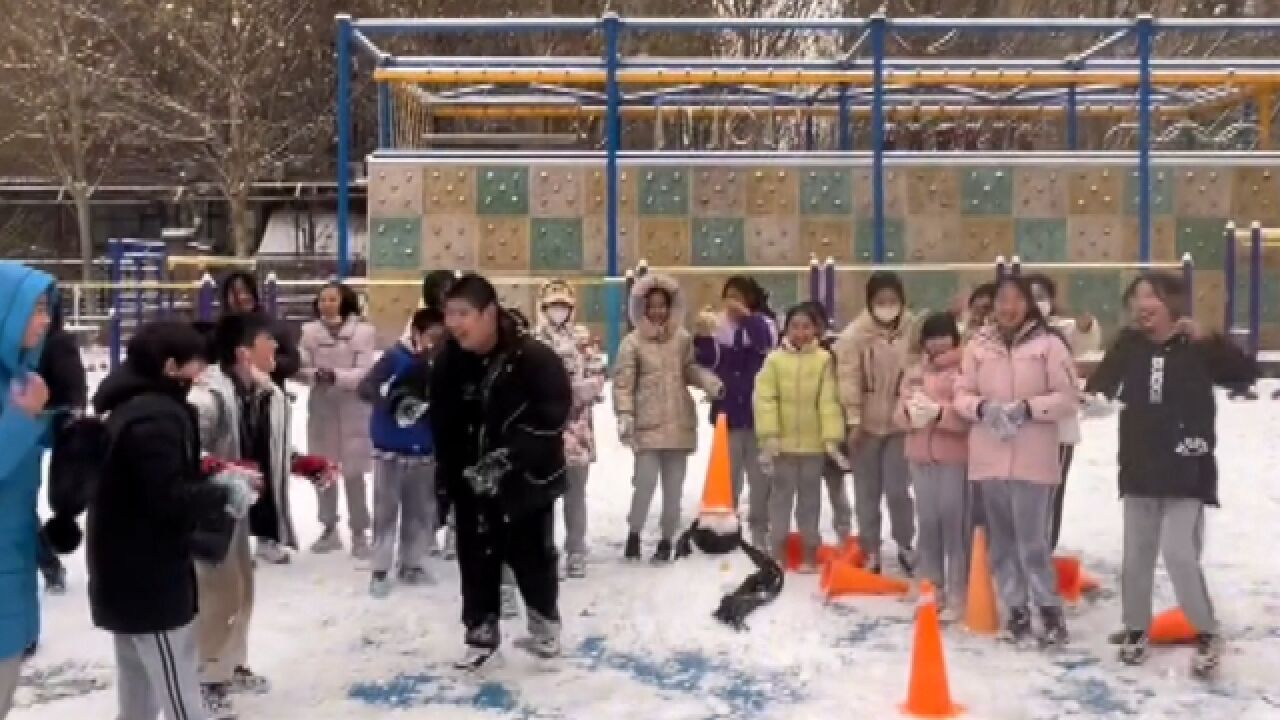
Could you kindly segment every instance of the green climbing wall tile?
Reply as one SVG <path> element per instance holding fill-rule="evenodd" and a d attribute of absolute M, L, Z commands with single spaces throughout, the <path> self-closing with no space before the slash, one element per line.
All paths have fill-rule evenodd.
<path fill-rule="evenodd" d="M 1092 270 L 1072 272 L 1069 278 L 1069 288 L 1066 294 L 1067 306 L 1074 315 L 1089 313 L 1102 322 L 1105 331 L 1114 328 L 1121 319 L 1124 310 L 1121 295 L 1125 286 L 1125 279 L 1113 270 Z"/>
<path fill-rule="evenodd" d="M 576 322 L 581 323 L 599 323 L 607 321 L 607 313 L 606 302 L 607 294 L 605 284 L 597 282 L 577 286 L 578 300 Z"/>
<path fill-rule="evenodd" d="M 693 235 L 693 264 L 703 266 L 736 266 L 746 264 L 744 233 L 744 220 L 740 218 L 699 218 L 692 221 Z"/>
<path fill-rule="evenodd" d="M 1065 262 L 1067 258 L 1067 223 L 1065 219 L 1017 219 L 1015 225 L 1016 254 L 1025 262 Z"/>
<path fill-rule="evenodd" d="M 961 171 L 963 179 L 961 212 L 965 215 L 998 216 L 1008 216 L 1013 214 L 1013 174 L 1009 168 L 972 168 Z"/>
<path fill-rule="evenodd" d="M 904 244 L 905 228 L 905 222 L 901 219 L 885 218 L 885 262 L 896 263 L 906 262 L 906 257 Z M 858 263 L 870 263 L 874 261 L 873 255 L 874 239 L 874 222 L 870 219 L 860 219 L 855 221 L 855 250 Z"/>
<path fill-rule="evenodd" d="M 370 263 L 374 268 L 395 269 L 416 269 L 420 267 L 420 257 L 422 245 L 422 219 L 418 217 L 407 217 L 403 218 L 375 218 L 370 223 Z"/>
<path fill-rule="evenodd" d="M 531 267 L 535 273 L 549 271 L 581 271 L 583 266 L 583 222 L 581 218 L 536 218 L 531 221 Z"/>
<path fill-rule="evenodd" d="M 800 282 L 800 274 L 768 273 L 766 274 L 757 274 L 753 276 L 769 295 L 769 305 L 780 317 L 785 315 L 786 310 L 801 301 Z M 808 286 L 806 270 L 804 286 L 805 290 L 804 299 L 808 299 L 807 290 Z"/>
<path fill-rule="evenodd" d="M 805 215 L 832 215 L 851 216 L 853 212 L 853 193 L 852 170 L 840 168 L 802 168 L 798 171 L 800 176 L 800 214 Z"/>
<path fill-rule="evenodd" d="M 683 168 L 653 167 L 639 169 L 640 182 L 639 193 L 639 214 L 644 215 L 675 216 L 686 216 L 689 210 L 689 171 Z"/>
<path fill-rule="evenodd" d="M 1280 273 L 1264 270 L 1261 281 L 1261 322 L 1266 323 L 1280 322 Z M 1240 327 L 1247 327 L 1249 310 L 1249 276 L 1246 262 L 1241 262 L 1236 279 L 1235 302 L 1235 324 Z"/>
<path fill-rule="evenodd" d="M 1222 268 L 1225 248 L 1224 236 L 1225 218 L 1178 218 L 1176 228 L 1176 239 L 1177 257 L 1181 258 L 1186 253 L 1191 253 L 1197 267 L 1218 269 Z"/>
<path fill-rule="evenodd" d="M 1152 188 L 1151 197 L 1151 207 L 1153 215 L 1168 215 L 1174 213 L 1174 178 L 1173 171 L 1153 169 L 1151 173 Z M 1125 212 L 1130 215 L 1138 215 L 1140 186 L 1137 171 L 1131 171 L 1126 174 L 1125 191 Z"/>
<path fill-rule="evenodd" d="M 909 306 L 918 312 L 935 312 L 949 309 L 955 297 L 959 283 L 958 273 L 951 271 L 912 271 L 908 269 L 902 273 Z"/>
<path fill-rule="evenodd" d="M 523 215 L 529 213 L 529 180 L 527 167 L 503 166 L 491 166 L 477 170 L 477 183 L 476 202 L 478 215 Z"/>

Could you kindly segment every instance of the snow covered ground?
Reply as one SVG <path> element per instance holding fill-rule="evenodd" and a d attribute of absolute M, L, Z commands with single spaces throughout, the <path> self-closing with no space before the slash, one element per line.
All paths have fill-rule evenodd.
<path fill-rule="evenodd" d="M 347 556 L 298 554 L 290 566 L 259 568 L 250 662 L 275 684 L 270 695 L 238 699 L 241 718 L 326 720 L 380 718 L 496 719 L 501 718 L 659 719 L 896 717 L 905 695 L 912 633 L 910 604 L 880 598 L 823 603 L 815 577 L 791 577 L 780 599 L 749 617 L 750 631 L 737 635 L 710 618 L 721 594 L 739 582 L 749 569 L 743 556 L 728 561 L 696 556 L 672 566 L 626 565 L 620 559 L 630 487 L 630 454 L 618 446 L 607 406 L 596 414 L 603 453 L 589 484 L 592 558 L 589 579 L 564 582 L 562 596 L 567 657 L 550 673 L 511 650 L 505 666 L 482 679 L 467 679 L 448 668 L 461 644 L 456 568 L 439 561 L 432 569 L 439 583 L 424 589 L 397 588 L 385 601 L 368 597 L 367 572 Z M 1275 385 L 1266 385 L 1262 402 L 1221 404 L 1222 509 L 1210 513 L 1206 569 L 1230 644 L 1219 682 L 1206 686 L 1188 678 L 1188 649 L 1158 650 L 1143 669 L 1120 667 L 1104 638 L 1120 622 L 1116 588 L 1121 542 L 1120 507 L 1115 495 L 1115 420 L 1088 423 L 1068 491 L 1063 540 L 1104 583 L 1102 597 L 1071 612 L 1072 649 L 1058 657 L 1015 651 L 949 628 L 945 638 L 953 693 L 974 719 L 1043 720 L 1062 718 L 1280 718 L 1280 562 L 1275 553 L 1280 503 L 1279 403 L 1268 399 Z M 89 624 L 82 556 L 70 558 L 70 592 L 45 599 L 42 650 L 27 668 L 28 682 L 19 691 L 16 720 L 114 717 L 110 637 Z M 295 518 L 306 541 L 316 536 L 314 494 L 301 482 L 294 487 Z M 703 429 L 701 450 L 692 462 L 684 503 L 690 517 L 697 507 L 711 429 Z M 1173 605 L 1172 591 L 1161 577 L 1156 609 Z M 298 411 L 294 437 L 305 438 L 305 418 Z M 507 623 L 507 638 L 523 633 L 522 622 Z M 656 531 L 656 503 L 647 548 Z"/>

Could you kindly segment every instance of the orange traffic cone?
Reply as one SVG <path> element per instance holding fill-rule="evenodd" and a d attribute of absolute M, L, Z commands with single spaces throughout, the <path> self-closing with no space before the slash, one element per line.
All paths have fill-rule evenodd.
<path fill-rule="evenodd" d="M 1082 574 L 1080 558 L 1072 556 L 1059 556 L 1053 558 L 1057 577 L 1058 593 L 1066 602 L 1073 604 L 1078 603 L 1081 599 L 1083 591 L 1081 584 Z"/>
<path fill-rule="evenodd" d="M 1100 585 L 1098 580 L 1087 572 L 1081 566 L 1080 573 L 1080 580 L 1079 584 L 1081 592 L 1085 594 L 1093 593 L 1099 589 Z"/>
<path fill-rule="evenodd" d="M 901 707 L 904 713 L 919 718 L 953 718 L 963 713 L 963 708 L 955 704 L 951 697 L 934 590 L 931 582 L 923 581 L 915 627 L 915 633 L 907 700 Z"/>
<path fill-rule="evenodd" d="M 994 586 L 990 568 L 984 527 L 978 527 L 974 533 L 965 619 L 965 626 L 970 632 L 981 635 L 995 636 L 999 630 L 999 618 Z"/>
<path fill-rule="evenodd" d="M 709 515 L 720 514 L 736 515 L 736 510 L 732 490 L 727 420 L 726 415 L 722 413 L 717 418 L 702 500 L 701 513 Z"/>
<path fill-rule="evenodd" d="M 866 559 L 864 554 L 861 549 L 859 540 L 856 536 L 850 535 L 845 540 L 839 552 L 839 558 L 852 565 L 860 568 L 865 566 Z"/>
<path fill-rule="evenodd" d="M 820 580 L 821 588 L 828 599 L 849 595 L 902 595 L 908 591 L 909 585 L 906 581 L 873 573 L 855 566 L 843 560 L 837 559 L 823 568 Z"/>
<path fill-rule="evenodd" d="M 842 553 L 841 549 L 823 543 L 818 549 L 816 555 L 816 560 L 820 566 L 825 567 L 831 563 L 839 559 Z"/>
<path fill-rule="evenodd" d="M 1160 645 L 1188 644 L 1195 641 L 1197 633 L 1196 629 L 1185 615 L 1181 608 L 1173 608 L 1160 614 L 1153 619 L 1149 629 L 1148 636 L 1150 643 Z"/>

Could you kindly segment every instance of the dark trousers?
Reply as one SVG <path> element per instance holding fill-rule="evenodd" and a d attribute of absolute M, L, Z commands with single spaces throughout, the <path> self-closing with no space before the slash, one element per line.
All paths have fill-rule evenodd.
<path fill-rule="evenodd" d="M 53 578 L 60 578 L 65 571 L 60 559 L 46 540 L 43 532 L 38 534 L 37 553 L 38 566 L 47 583 Z"/>
<path fill-rule="evenodd" d="M 1066 485 L 1074 453 L 1074 445 L 1066 444 L 1061 444 L 1059 450 L 1059 457 L 1061 472 L 1061 482 L 1054 489 L 1052 496 L 1050 516 L 1050 550 L 1056 550 L 1059 541 Z"/>
<path fill-rule="evenodd" d="M 513 518 L 506 517 L 498 501 L 467 496 L 454 497 L 458 557 L 463 605 L 462 618 L 467 630 L 467 644 L 481 647 L 495 647 L 501 642 L 498 628 L 501 609 L 501 588 L 504 563 L 510 568 L 531 618 L 558 623 L 558 558 L 554 534 L 554 504 Z"/>

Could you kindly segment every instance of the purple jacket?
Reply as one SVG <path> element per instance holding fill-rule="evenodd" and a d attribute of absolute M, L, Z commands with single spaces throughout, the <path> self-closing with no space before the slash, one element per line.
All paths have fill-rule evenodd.
<path fill-rule="evenodd" d="M 754 313 L 739 324 L 721 312 L 712 335 L 695 337 L 695 349 L 697 362 L 715 373 L 723 383 L 725 388 L 723 399 L 712 403 L 711 413 L 712 423 L 720 412 L 726 413 L 729 429 L 754 429 L 753 398 L 755 380 L 767 356 L 777 346 L 777 332 L 774 320 L 761 313 Z"/>

